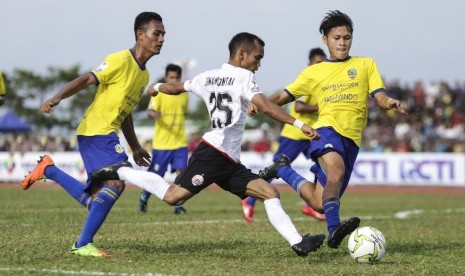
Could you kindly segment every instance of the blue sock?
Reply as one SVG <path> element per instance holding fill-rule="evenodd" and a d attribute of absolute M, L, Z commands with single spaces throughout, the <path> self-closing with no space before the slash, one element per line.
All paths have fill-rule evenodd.
<path fill-rule="evenodd" d="M 340 204 L 339 199 L 335 197 L 330 197 L 332 198 L 328 198 L 323 201 L 323 206 L 324 212 L 326 216 L 327 225 L 329 236 L 331 237 L 335 229 L 341 224 L 340 219 L 339 212 Z"/>
<path fill-rule="evenodd" d="M 248 205 L 255 206 L 256 200 L 256 198 L 252 196 L 248 196 L 246 202 Z"/>
<path fill-rule="evenodd" d="M 299 174 L 292 168 L 288 166 L 283 166 L 277 170 L 277 175 L 281 178 L 296 191 L 300 194 L 300 189 L 301 185 L 309 181 L 307 180 Z"/>
<path fill-rule="evenodd" d="M 93 238 L 103 223 L 111 209 L 113 205 L 120 196 L 120 192 L 116 189 L 108 186 L 104 186 L 96 195 L 92 202 L 91 207 L 79 239 L 76 244 L 76 247 L 81 247 L 93 242 Z"/>
<path fill-rule="evenodd" d="M 47 167 L 44 172 L 46 178 L 54 181 L 58 183 L 67 192 L 82 205 L 89 209 L 91 200 L 91 195 L 83 190 L 84 184 L 69 175 L 57 167 L 53 165 Z"/>
<path fill-rule="evenodd" d="M 151 193 L 147 191 L 144 190 L 141 195 L 140 198 L 143 201 L 147 203 L 151 195 Z"/>

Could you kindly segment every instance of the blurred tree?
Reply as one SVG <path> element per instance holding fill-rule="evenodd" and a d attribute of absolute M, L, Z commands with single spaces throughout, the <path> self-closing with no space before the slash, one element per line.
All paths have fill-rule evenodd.
<path fill-rule="evenodd" d="M 55 108 L 53 116 L 42 114 L 39 110 L 41 104 L 47 99 L 52 96 L 67 83 L 80 75 L 80 67 L 77 65 L 68 69 L 49 67 L 44 75 L 37 74 L 31 71 L 24 69 L 15 69 L 12 77 L 7 77 L 8 92 L 9 90 L 7 106 L 23 118 L 29 123 L 35 125 L 38 131 L 45 131 L 49 130 L 53 127 L 59 127 L 71 130 L 76 128 L 78 123 L 85 111 L 87 107 L 91 102 L 96 89 L 95 87 L 90 87 L 84 91 L 80 91 L 79 95 L 63 101 L 60 105 Z"/>

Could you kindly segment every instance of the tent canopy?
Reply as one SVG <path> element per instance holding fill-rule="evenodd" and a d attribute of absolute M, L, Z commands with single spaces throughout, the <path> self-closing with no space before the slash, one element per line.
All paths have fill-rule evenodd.
<path fill-rule="evenodd" d="M 5 110 L 0 110 L 0 132 L 30 132 L 32 129 L 32 127 L 23 121 L 12 111 L 8 109 L 3 109 Z"/>

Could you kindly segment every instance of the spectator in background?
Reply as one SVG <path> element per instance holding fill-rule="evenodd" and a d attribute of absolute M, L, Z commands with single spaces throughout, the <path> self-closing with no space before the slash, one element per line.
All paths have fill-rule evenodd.
<path fill-rule="evenodd" d="M 413 100 L 412 106 L 416 109 L 416 108 L 420 108 L 423 110 L 425 106 L 426 102 L 426 99 L 425 90 L 421 82 L 416 82 L 413 89 L 411 93 L 411 97 Z M 391 88 L 389 91 L 391 92 Z"/>

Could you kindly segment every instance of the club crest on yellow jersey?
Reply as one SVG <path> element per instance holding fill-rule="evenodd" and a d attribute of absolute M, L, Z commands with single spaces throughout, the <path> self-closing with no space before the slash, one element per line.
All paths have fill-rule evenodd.
<path fill-rule="evenodd" d="M 354 79 L 357 75 L 357 70 L 354 68 L 350 68 L 352 69 L 349 69 L 347 73 L 349 78 L 352 79 Z"/>

